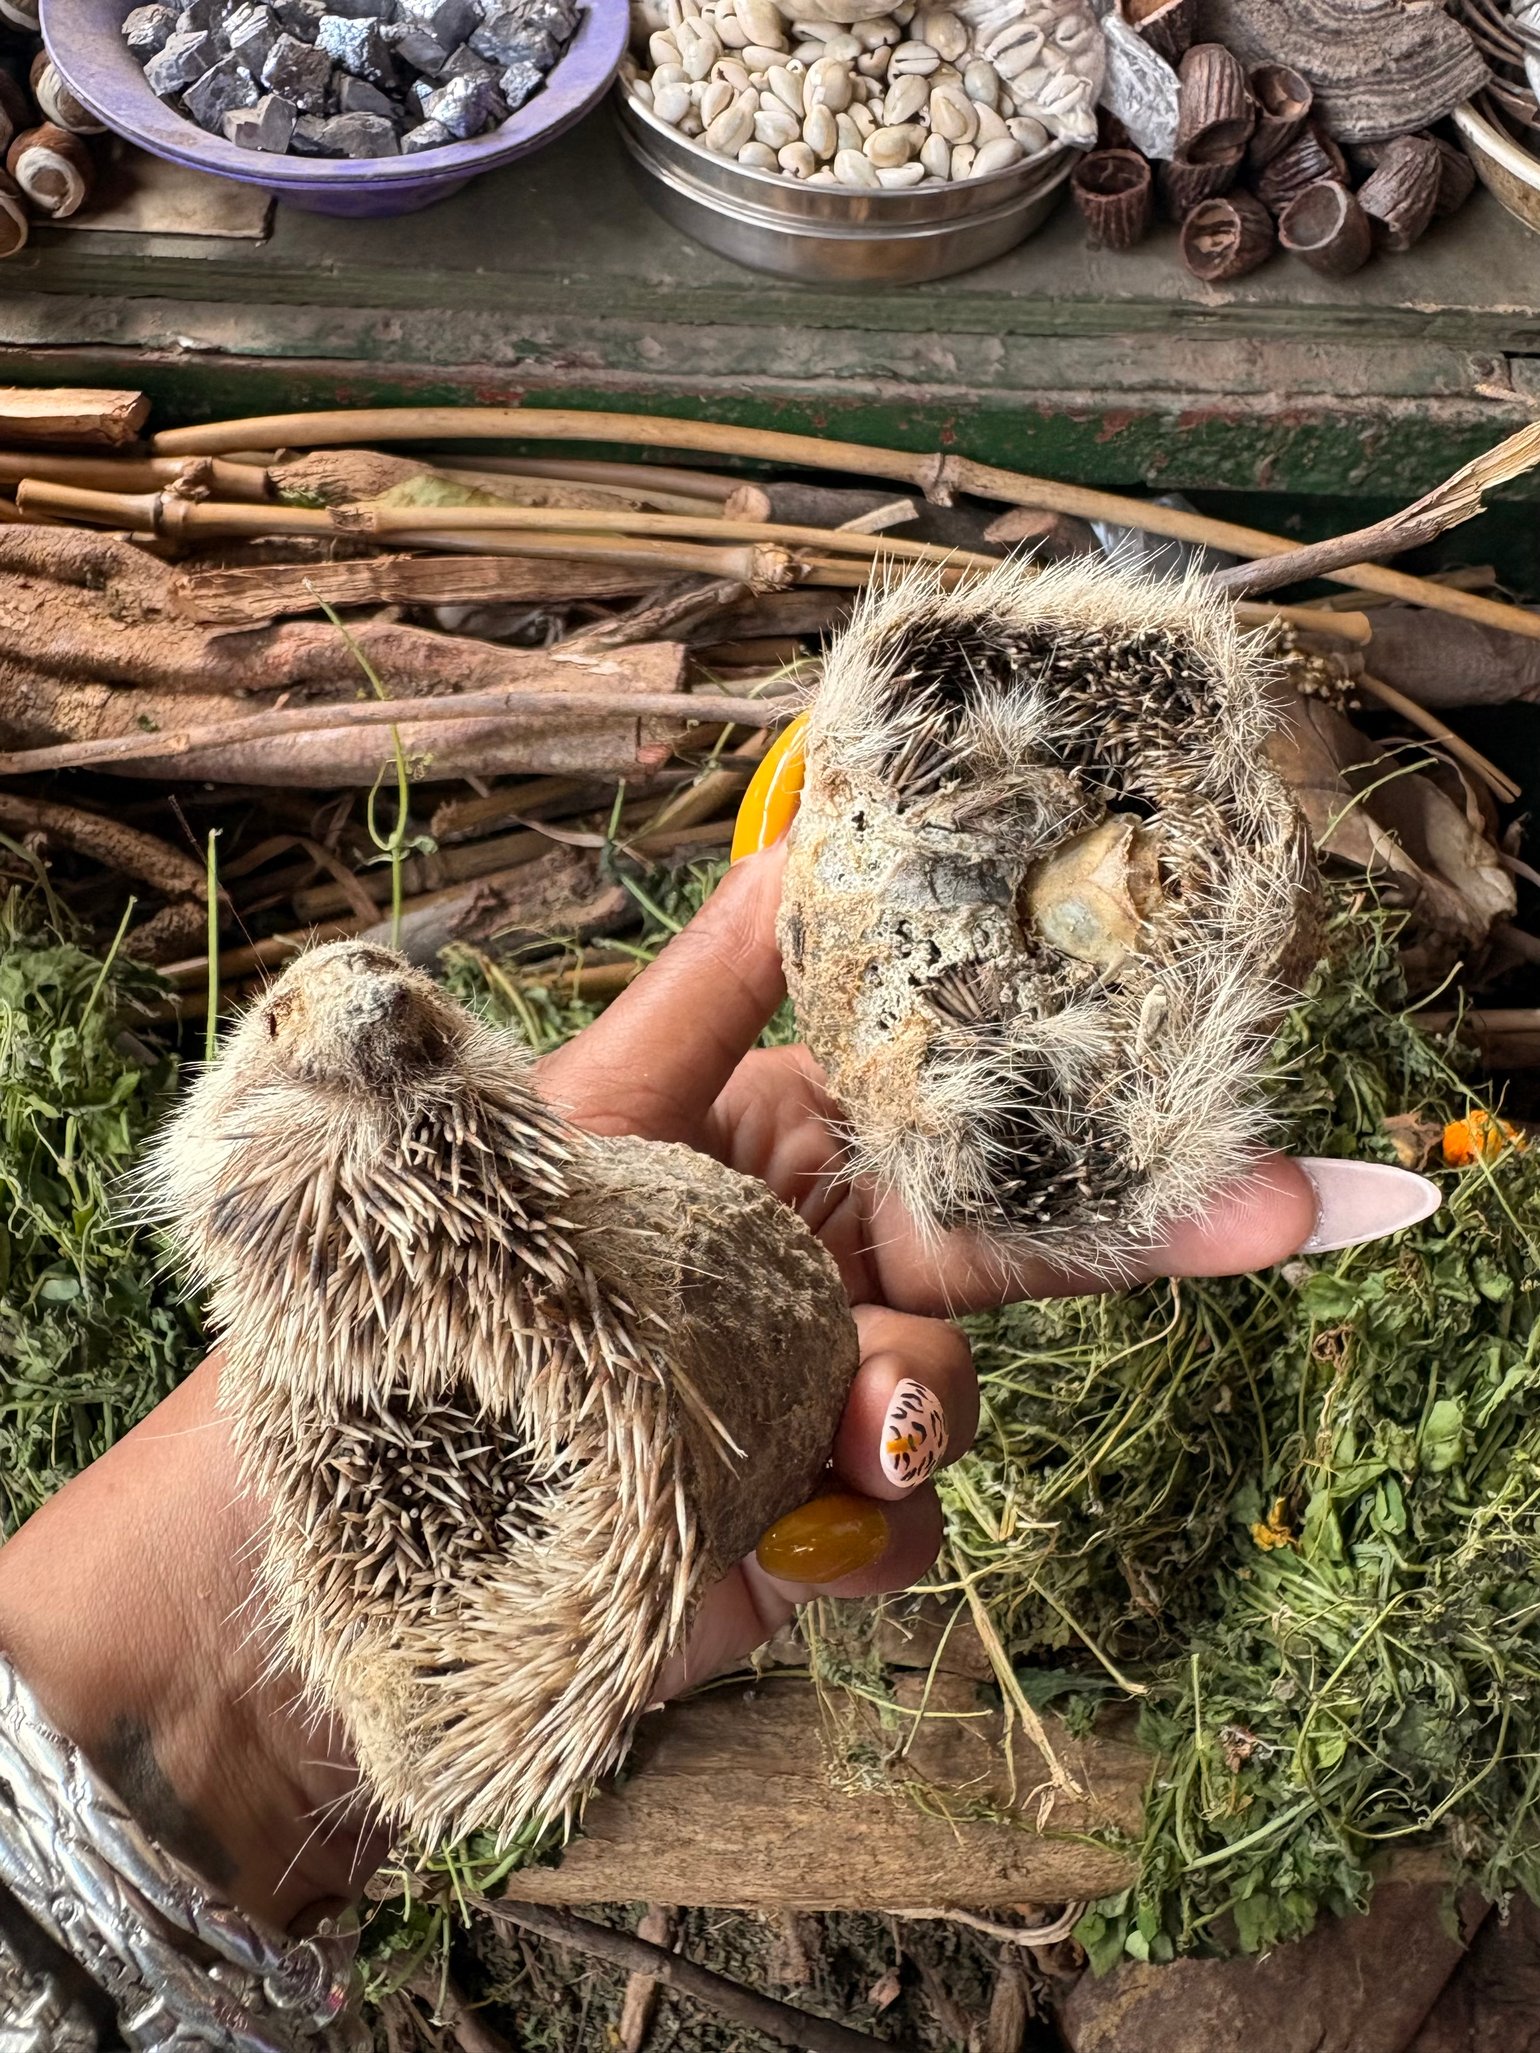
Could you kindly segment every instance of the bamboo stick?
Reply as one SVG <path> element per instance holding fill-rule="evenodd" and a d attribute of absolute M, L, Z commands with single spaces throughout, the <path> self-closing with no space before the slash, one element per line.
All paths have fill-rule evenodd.
<path fill-rule="evenodd" d="M 891 479 L 944 502 L 955 492 L 1134 527 L 1179 540 L 1211 546 L 1248 559 L 1289 555 L 1298 545 L 1265 531 L 1116 494 L 1046 480 L 941 453 L 924 455 L 777 431 L 743 429 L 715 422 L 562 409 L 424 407 L 344 410 L 265 417 L 164 432 L 153 442 L 157 454 L 218 454 L 270 442 L 315 446 L 411 441 L 496 439 L 606 443 L 684 450 Z M 1333 582 L 1385 594 L 1540 640 L 1540 615 L 1374 564 L 1358 564 L 1323 573 Z"/>
<path fill-rule="evenodd" d="M 261 502 L 268 496 L 264 473 L 220 459 L 92 456 L 32 451 L 0 450 L 0 485 L 18 485 L 28 480 L 66 484 L 88 489 L 129 492 L 154 491 L 181 483 L 215 487 L 228 498 Z"/>
<path fill-rule="evenodd" d="M 1241 599 L 1234 602 L 1237 621 L 1245 628 L 1265 628 L 1276 622 L 1284 622 L 1311 633 L 1327 636 L 1361 646 L 1372 641 L 1372 624 L 1364 613 L 1356 611 L 1338 611 Z"/>
<path fill-rule="evenodd" d="M 780 702 L 684 693 L 575 691 L 570 693 L 509 690 L 411 699 L 360 701 L 264 711 L 191 729 L 108 737 L 0 753 L 0 775 L 8 776 L 117 761 L 171 760 L 208 749 L 270 737 L 376 725 L 433 724 L 475 717 L 519 719 L 521 715 L 590 717 L 669 716 L 695 723 L 759 727 L 796 709 Z"/>
<path fill-rule="evenodd" d="M 662 490 L 724 503 L 742 486 L 743 480 L 690 469 L 617 462 L 477 456 L 471 468 L 533 478 L 623 489 Z M 469 459 L 438 456 L 434 460 L 440 468 L 453 469 L 468 463 Z"/>

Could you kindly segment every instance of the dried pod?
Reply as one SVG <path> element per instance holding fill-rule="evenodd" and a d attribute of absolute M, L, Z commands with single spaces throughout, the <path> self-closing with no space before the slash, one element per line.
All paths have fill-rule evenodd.
<path fill-rule="evenodd" d="M 16 135 L 36 124 L 36 113 L 28 93 L 11 73 L 0 68 L 0 153 L 5 152 Z"/>
<path fill-rule="evenodd" d="M 1476 178 L 1474 163 L 1464 150 L 1440 137 L 1429 137 L 1440 154 L 1440 173 L 1433 213 L 1435 221 L 1446 218 L 1459 210 L 1472 193 Z"/>
<path fill-rule="evenodd" d="M 6 169 L 35 211 L 53 219 L 63 219 L 76 212 L 88 196 L 93 182 L 93 167 L 89 149 L 80 138 L 47 123 L 15 137 L 6 156 Z"/>
<path fill-rule="evenodd" d="M 1193 41 L 1198 0 L 1119 0 L 1123 17 L 1152 49 L 1175 69 Z"/>
<path fill-rule="evenodd" d="M 1191 46 L 1181 61 L 1176 156 L 1195 165 L 1227 160 L 1244 147 L 1253 129 L 1256 113 L 1243 68 L 1231 52 L 1215 42 Z"/>
<path fill-rule="evenodd" d="M 223 1349 L 221 1389 L 243 1477 L 269 1512 L 257 1585 L 275 1650 L 295 1666 L 312 1702 L 339 1715 L 380 1807 L 427 1841 L 573 1813 L 591 1781 L 615 1766 L 705 1588 L 752 1549 L 768 1525 L 815 1494 L 859 1353 L 854 1324 L 832 1257 L 766 1187 L 682 1146 L 582 1134 L 539 1096 L 520 1046 L 471 1017 L 394 951 L 349 941 L 302 955 L 248 1012 L 162 1138 L 147 1178 L 212 1306 Z"/>
<path fill-rule="evenodd" d="M 1246 275 L 1266 260 L 1275 247 L 1274 225 L 1265 207 L 1249 192 L 1238 191 L 1199 202 L 1185 217 L 1180 232 L 1180 252 L 1185 266 L 1196 278 L 1212 284 Z"/>
<path fill-rule="evenodd" d="M 1153 216 L 1152 178 L 1149 163 L 1133 149 L 1098 150 L 1081 158 L 1071 177 L 1071 191 L 1096 247 L 1120 250 L 1132 247 L 1148 232 Z"/>
<path fill-rule="evenodd" d="M 98 121 L 74 95 L 44 50 L 34 57 L 30 72 L 31 89 L 43 118 L 72 134 L 105 134 L 105 125 Z"/>
<path fill-rule="evenodd" d="M 1359 270 L 1372 254 L 1373 240 L 1369 219 L 1348 189 L 1334 181 L 1322 180 L 1308 186 L 1291 200 L 1279 218 L 1278 231 L 1281 246 L 1327 276 L 1347 276 Z"/>
<path fill-rule="evenodd" d="M 1262 169 L 1256 181 L 1257 196 L 1276 214 L 1281 213 L 1290 201 L 1307 186 L 1325 178 L 1344 184 L 1347 179 L 1347 166 L 1341 151 L 1318 123 L 1312 122 Z"/>
<path fill-rule="evenodd" d="M 1201 164 L 1193 164 L 1177 157 L 1159 167 L 1158 184 L 1163 211 L 1168 219 L 1179 222 L 1201 201 L 1228 191 L 1238 176 L 1243 160 L 1243 153 L 1238 147 L 1227 158 Z"/>
<path fill-rule="evenodd" d="M 7 174 L 0 172 L 0 260 L 14 255 L 27 245 L 30 228 L 30 220 L 19 189 Z"/>
<path fill-rule="evenodd" d="M 1258 1069 L 1307 911 L 1305 835 L 1287 791 L 1264 762 L 1270 660 L 1237 633 L 1232 611 L 1190 584 L 1137 578 L 1098 561 L 1058 564 L 1034 576 L 1013 563 L 947 593 L 928 575 L 874 590 L 830 649 L 808 727 L 802 804 L 792 831 L 779 929 L 799 1027 L 826 1073 L 852 1146 L 852 1171 L 899 1197 L 923 1230 L 973 1229 L 1008 1248 L 1097 1270 L 1116 1266 L 1243 1169 L 1260 1132 Z"/>
<path fill-rule="evenodd" d="M 1359 191 L 1358 201 L 1373 225 L 1375 242 L 1391 252 L 1404 252 L 1418 240 L 1430 224 L 1438 196 L 1442 166 L 1437 146 L 1430 138 L 1408 134 L 1387 144 L 1376 169 Z"/>
<path fill-rule="evenodd" d="M 1313 95 L 1309 84 L 1298 72 L 1280 64 L 1265 64 L 1254 68 L 1248 76 L 1248 85 L 1257 109 L 1257 119 L 1247 148 L 1247 163 L 1255 170 L 1263 167 L 1299 136 L 1312 111 Z"/>

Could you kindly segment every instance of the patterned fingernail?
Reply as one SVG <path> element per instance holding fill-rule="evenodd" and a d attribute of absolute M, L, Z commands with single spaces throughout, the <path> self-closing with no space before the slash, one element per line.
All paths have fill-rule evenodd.
<path fill-rule="evenodd" d="M 886 1550 L 889 1538 L 887 1522 L 879 1503 L 846 1493 L 832 1492 L 810 1501 L 782 1517 L 764 1533 L 755 1552 L 764 1571 L 782 1580 L 817 1584 L 837 1582 L 878 1560 Z"/>
<path fill-rule="evenodd" d="M 913 1487 L 929 1479 L 944 1457 L 948 1437 L 944 1410 L 934 1393 L 918 1381 L 907 1378 L 898 1383 L 884 1420 L 881 1445 L 881 1469 L 886 1480 L 898 1486 Z"/>

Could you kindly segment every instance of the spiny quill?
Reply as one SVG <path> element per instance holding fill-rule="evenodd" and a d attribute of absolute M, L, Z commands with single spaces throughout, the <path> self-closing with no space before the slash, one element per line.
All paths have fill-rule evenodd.
<path fill-rule="evenodd" d="M 853 1322 L 833 1263 L 799 1219 L 759 1184 L 681 1146 L 585 1135 L 540 1098 L 518 1044 L 478 1022 L 390 950 L 348 941 L 317 948 L 294 963 L 245 1017 L 156 1146 L 144 1179 L 211 1302 L 242 1475 L 268 1515 L 258 1580 L 276 1665 L 296 1668 L 315 1711 L 340 1715 L 372 1793 L 385 1812 L 427 1841 L 573 1814 L 593 1781 L 616 1766 L 703 1589 L 750 1550 L 764 1528 L 816 1490 L 858 1355 Z"/>
<path fill-rule="evenodd" d="M 1309 861 L 1303 822 L 1267 761 L 1269 659 L 1237 631 L 1230 606 L 1198 583 L 1139 579 L 1113 566 L 1066 564 L 1036 574 L 1014 562 L 950 592 L 922 573 L 870 596 L 830 650 L 806 737 L 806 779 L 788 866 L 780 933 L 798 1020 L 848 1119 L 853 1171 L 894 1192 L 932 1232 L 971 1227 L 1006 1250 L 1116 1270 L 1243 1168 L 1263 1136 L 1258 1074 L 1285 984 L 1309 964 Z"/>

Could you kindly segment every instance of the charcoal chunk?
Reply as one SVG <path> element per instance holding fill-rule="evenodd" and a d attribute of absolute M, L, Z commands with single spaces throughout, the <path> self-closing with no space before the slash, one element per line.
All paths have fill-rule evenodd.
<path fill-rule="evenodd" d="M 324 49 L 308 46 L 288 33 L 278 39 L 261 71 L 262 83 L 294 104 L 301 113 L 322 114 L 331 82 L 332 60 Z"/>
<path fill-rule="evenodd" d="M 531 19 L 524 5 L 514 4 L 490 9 L 481 28 L 469 39 L 472 51 L 502 67 L 527 62 L 537 65 L 542 71 L 549 70 L 557 59 L 563 38 L 553 36 L 546 27 Z"/>
<path fill-rule="evenodd" d="M 281 32 L 271 9 L 259 0 L 247 0 L 227 17 L 223 25 L 223 36 L 229 52 L 250 72 L 258 76 Z"/>
<path fill-rule="evenodd" d="M 266 94 L 252 107 L 233 110 L 225 116 L 223 127 L 226 138 L 241 147 L 273 154 L 281 154 L 287 152 L 295 129 L 297 117 L 293 105 L 276 94 Z"/>
<path fill-rule="evenodd" d="M 456 79 L 483 79 L 489 82 L 495 81 L 498 67 L 489 60 L 478 54 L 466 43 L 452 52 L 438 74 L 441 82 L 447 83 Z"/>
<path fill-rule="evenodd" d="M 272 10 L 281 30 L 306 43 L 313 42 L 321 20 L 328 11 L 326 0 L 274 0 Z"/>
<path fill-rule="evenodd" d="M 145 76 L 153 91 L 163 98 L 169 98 L 189 87 L 216 61 L 217 53 L 213 38 L 203 29 L 179 30 L 170 37 L 160 52 L 145 65 Z"/>
<path fill-rule="evenodd" d="M 396 0 L 396 20 L 398 24 L 412 24 L 424 30 L 447 52 L 453 51 L 479 27 L 481 15 L 475 0 Z"/>
<path fill-rule="evenodd" d="M 544 72 L 533 63 L 521 62 L 509 66 L 503 71 L 500 81 L 500 92 L 510 112 L 518 111 L 544 84 Z"/>
<path fill-rule="evenodd" d="M 334 117 L 322 123 L 321 140 L 322 153 L 329 156 L 357 158 L 369 158 L 399 154 L 399 142 L 392 122 L 375 115 L 352 113 Z"/>
<path fill-rule="evenodd" d="M 484 132 L 506 116 L 506 108 L 496 88 L 487 78 L 454 78 L 433 92 L 424 105 L 429 118 L 436 121 L 458 140 L 468 140 Z"/>
<path fill-rule="evenodd" d="M 340 70 L 379 86 L 392 85 L 396 79 L 394 63 L 376 22 L 352 19 L 331 13 L 323 17 L 318 30 L 316 47 L 328 54 Z"/>
<path fill-rule="evenodd" d="M 427 119 L 427 102 L 438 88 L 428 79 L 418 79 L 408 89 L 407 97 L 409 115 L 413 107 L 422 119 Z"/>
<path fill-rule="evenodd" d="M 236 57 L 228 56 L 212 66 L 184 93 L 183 104 L 190 117 L 201 127 L 213 134 L 222 135 L 225 115 L 235 110 L 254 106 L 261 96 L 255 80 Z"/>
<path fill-rule="evenodd" d="M 355 76 L 344 74 L 338 79 L 337 90 L 338 109 L 342 114 L 363 113 L 378 115 L 395 122 L 400 111 L 396 102 L 374 85 Z"/>
<path fill-rule="evenodd" d="M 449 145 L 454 139 L 447 130 L 435 121 L 429 120 L 409 130 L 400 139 L 401 154 L 412 154 Z"/>
<path fill-rule="evenodd" d="M 313 157 L 325 154 L 322 145 L 327 124 L 325 119 L 314 114 L 301 113 L 296 120 L 289 147 L 291 154 Z"/>
<path fill-rule="evenodd" d="M 212 27 L 215 13 L 214 0 L 188 0 L 188 4 L 183 7 L 178 16 L 177 28 L 179 32 L 187 33 L 199 30 L 207 30 Z"/>
<path fill-rule="evenodd" d="M 399 63 L 427 76 L 437 76 L 447 59 L 448 52 L 428 32 L 411 25 L 397 23 L 382 26 L 381 34 Z"/>
<path fill-rule="evenodd" d="M 329 0 L 325 10 L 329 14 L 357 20 L 372 21 L 381 26 L 390 19 L 393 9 L 391 0 Z"/>
<path fill-rule="evenodd" d="M 134 8 L 123 21 L 122 34 L 128 46 L 142 61 L 162 51 L 172 35 L 176 33 L 177 17 L 175 10 L 165 5 L 145 5 Z"/>

